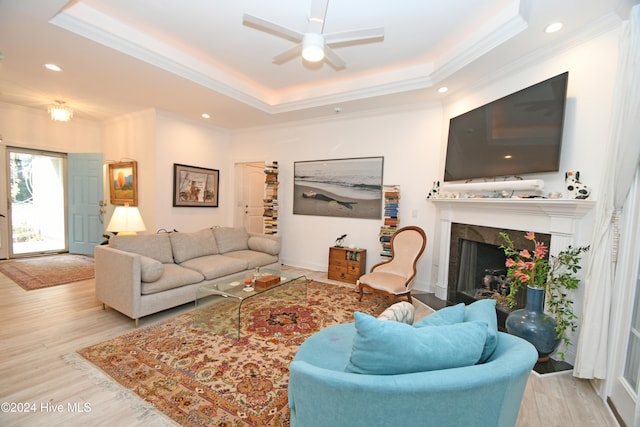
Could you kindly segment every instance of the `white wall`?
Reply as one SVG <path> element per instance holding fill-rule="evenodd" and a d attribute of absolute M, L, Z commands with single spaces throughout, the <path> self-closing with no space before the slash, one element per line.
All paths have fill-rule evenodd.
<path fill-rule="evenodd" d="M 327 271 L 328 249 L 339 235 L 348 234 L 344 243 L 367 249 L 367 269 L 380 260 L 378 235 L 382 220 L 355 219 L 300 215 L 293 215 L 293 170 L 295 161 L 384 156 L 383 184 L 401 186 L 400 213 L 401 225 L 419 225 L 432 237 L 434 229 L 434 208 L 427 203 L 425 198 L 438 172 L 442 135 L 442 115 L 440 106 L 423 106 L 400 111 L 387 111 L 371 115 L 341 115 L 330 121 L 304 122 L 270 128 L 246 130 L 233 134 L 233 162 L 277 160 L 279 164 L 279 198 L 280 204 L 279 229 L 283 245 L 281 256 L 283 263 L 323 271 Z M 420 262 L 416 288 L 425 288 L 429 282 L 433 245 L 428 243 L 427 250 Z"/>
<path fill-rule="evenodd" d="M 100 123 L 75 117 L 66 123 L 52 121 L 45 108 L 37 109 L 28 108 L 0 102 L 0 133 L 3 145 L 37 149 L 66 153 L 94 153 L 102 151 L 101 140 L 101 128 Z"/>
<path fill-rule="evenodd" d="M 472 91 L 444 106 L 445 117 L 449 118 L 565 71 L 569 71 L 568 93 L 560 168 L 560 172 L 526 176 L 524 178 L 539 178 L 545 180 L 545 192 L 564 192 L 564 171 L 577 169 L 581 173 L 580 178 L 592 191 L 591 198 L 597 201 L 599 188 L 605 169 L 602 161 L 607 158 L 607 149 L 614 88 L 617 69 L 618 39 L 618 29 L 601 35 L 585 43 L 560 51 L 552 58 L 527 65 L 518 70 L 506 70 L 499 80 Z M 596 209 L 595 207 L 576 224 L 573 246 L 590 245 Z M 585 286 L 580 286 L 572 295 L 574 312 L 581 320 Z M 575 345 L 567 351 L 567 360 L 573 364 Z M 590 252 L 582 257 L 582 266 L 587 268 Z M 573 344 L 577 342 L 578 333 L 569 332 Z M 586 272 L 583 268 L 578 276 L 583 278 Z M 445 169 L 443 158 L 441 169 Z"/>
<path fill-rule="evenodd" d="M 580 45 L 559 51 L 553 58 L 518 64 L 509 69 L 501 70 L 492 81 L 480 87 L 468 90 L 445 103 L 444 114 L 447 124 L 450 118 L 566 71 L 569 71 L 566 112 L 560 164 L 560 173 L 549 173 L 525 176 L 525 178 L 539 178 L 545 180 L 545 192 L 564 192 L 564 172 L 568 170 L 580 170 L 581 181 L 591 188 L 593 197 L 597 199 L 597 187 L 604 171 L 601 163 L 606 149 L 612 100 L 617 66 L 618 30 L 609 32 Z M 440 167 L 444 170 L 444 158 Z"/>
<path fill-rule="evenodd" d="M 559 50 L 553 58 L 522 63 L 496 73 L 495 78 L 473 88 L 459 89 L 447 99 L 442 108 L 431 106 L 402 111 L 382 112 L 368 116 L 337 116 L 331 121 L 296 123 L 270 128 L 245 130 L 233 133 L 233 162 L 278 159 L 280 166 L 280 230 L 283 243 L 282 262 L 326 272 L 328 248 L 340 234 L 348 234 L 347 242 L 368 249 L 367 269 L 379 260 L 378 228 L 383 221 L 292 215 L 293 165 L 294 161 L 355 157 L 384 156 L 384 184 L 399 184 L 401 188 L 400 216 L 402 225 L 420 225 L 428 234 L 427 250 L 420 263 L 416 288 L 433 291 L 437 274 L 435 266 L 439 237 L 436 233 L 437 212 L 425 198 L 434 180 L 443 177 L 448 121 L 454 116 L 565 71 L 569 71 L 568 100 L 560 172 L 536 175 L 529 178 L 544 178 L 547 192 L 564 192 L 564 170 L 580 170 L 582 181 L 593 190 L 593 198 L 597 198 L 597 187 L 603 172 L 601 160 L 605 157 L 617 57 L 618 30 L 600 35 L 583 44 Z M 577 233 L 578 244 L 589 243 L 593 215 L 589 213 Z M 581 292 L 576 305 L 581 306 Z"/>
<path fill-rule="evenodd" d="M 229 157 L 230 138 L 228 131 L 181 118 L 166 112 L 154 110 L 146 110 L 141 112 L 120 117 L 105 123 L 103 135 L 105 150 L 105 159 L 112 161 L 137 160 L 138 184 L 138 205 L 147 229 L 145 233 L 154 233 L 160 229 L 186 231 L 193 231 L 215 225 L 230 225 L 229 214 L 233 198 L 233 187 L 228 184 L 233 171 Z M 220 187 L 219 208 L 182 207 L 173 207 L 173 167 L 174 163 L 211 169 L 218 169 L 220 173 Z M 107 217 L 107 222 L 114 208 L 110 207 Z"/>
<path fill-rule="evenodd" d="M 49 151 L 63 153 L 97 153 L 102 151 L 100 129 L 100 123 L 75 117 L 68 123 L 55 122 L 50 119 L 45 107 L 38 109 L 24 107 L 0 102 L 0 200 L 7 201 L 7 190 L 5 148 L 9 146 Z M 0 258 L 5 258 L 9 255 L 8 251 L 10 236 L 7 214 L 7 206 L 5 201 L 0 208 L 0 213 L 6 217 L 0 217 Z"/>
<path fill-rule="evenodd" d="M 229 131 L 182 120 L 167 113 L 159 113 L 157 119 L 157 151 L 155 155 L 156 171 L 156 179 L 154 183 L 156 200 L 154 205 L 157 212 L 157 228 L 174 229 L 185 231 L 192 231 L 217 225 L 231 225 L 232 221 L 234 190 L 231 184 L 234 173 L 233 165 L 230 159 L 231 144 Z M 219 169 L 219 208 L 204 207 L 173 207 L 173 163 L 210 169 Z"/>

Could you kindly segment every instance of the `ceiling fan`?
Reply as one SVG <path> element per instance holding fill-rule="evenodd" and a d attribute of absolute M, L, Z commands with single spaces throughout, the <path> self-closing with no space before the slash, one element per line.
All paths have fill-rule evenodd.
<path fill-rule="evenodd" d="M 384 35 L 384 28 L 371 28 L 324 34 L 323 30 L 325 18 L 329 0 L 312 0 L 309 15 L 309 23 L 304 33 L 264 20 L 248 14 L 243 14 L 243 24 L 288 40 L 296 42 L 295 46 L 273 57 L 273 63 L 282 64 L 300 55 L 306 60 L 312 62 L 318 62 L 324 59 L 336 69 L 345 69 L 346 63 L 331 49 L 334 47 L 371 42 L 383 41 Z"/>

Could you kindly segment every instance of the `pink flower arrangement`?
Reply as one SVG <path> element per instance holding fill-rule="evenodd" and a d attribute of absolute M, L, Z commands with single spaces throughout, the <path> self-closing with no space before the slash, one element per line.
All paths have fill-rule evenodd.
<path fill-rule="evenodd" d="M 516 304 L 516 295 L 521 287 L 530 287 L 545 290 L 546 307 L 557 323 L 556 334 L 566 345 L 570 344 L 568 331 L 576 332 L 577 320 L 572 308 L 571 291 L 577 289 L 580 280 L 576 276 L 580 268 L 581 254 L 589 250 L 589 246 L 575 247 L 569 246 L 556 255 L 547 257 L 549 250 L 542 242 L 537 242 L 535 232 L 527 232 L 524 237 L 533 243 L 533 253 L 526 249 L 516 249 L 514 243 L 506 232 L 501 232 L 500 235 L 505 243 L 501 246 L 507 258 L 505 264 L 507 268 L 507 276 L 511 278 L 509 285 L 509 293 L 506 298 L 509 306 L 513 308 Z M 558 353 L 563 357 L 563 353 Z"/>
<path fill-rule="evenodd" d="M 501 246 L 505 252 L 507 257 L 505 265 L 508 269 L 508 276 L 528 286 L 542 288 L 546 282 L 548 270 L 548 257 L 547 259 L 548 248 L 541 242 L 536 241 L 536 237 L 534 232 L 529 232 L 524 235 L 525 239 L 532 241 L 534 246 L 533 251 L 533 255 L 528 249 L 523 249 L 519 251 L 514 248 L 514 245 L 507 233 L 500 233 L 507 245 Z"/>

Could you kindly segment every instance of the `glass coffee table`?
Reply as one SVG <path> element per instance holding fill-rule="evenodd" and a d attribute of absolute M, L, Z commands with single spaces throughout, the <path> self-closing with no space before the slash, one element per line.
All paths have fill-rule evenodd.
<path fill-rule="evenodd" d="M 243 306 L 250 300 L 259 296 L 273 295 L 294 284 L 299 285 L 291 292 L 281 292 L 285 298 L 306 302 L 307 286 L 308 280 L 304 275 L 263 268 L 252 272 L 244 272 L 233 275 L 220 282 L 201 286 L 196 292 L 194 326 L 222 335 L 237 334 L 238 340 L 241 335 L 241 317 Z M 257 287 L 254 283 L 255 279 L 262 278 L 268 276 L 274 276 L 280 279 L 277 283 L 264 287 Z M 244 283 L 250 280 L 250 284 Z"/>

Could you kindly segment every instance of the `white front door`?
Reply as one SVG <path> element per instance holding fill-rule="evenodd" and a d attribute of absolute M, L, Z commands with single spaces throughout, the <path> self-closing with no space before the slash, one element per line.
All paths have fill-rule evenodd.
<path fill-rule="evenodd" d="M 263 233 L 264 193 L 265 183 L 264 162 L 253 162 L 249 163 L 242 163 L 236 164 L 236 186 L 237 201 L 236 206 L 235 223 L 244 226 L 249 232 L 258 233 Z"/>

